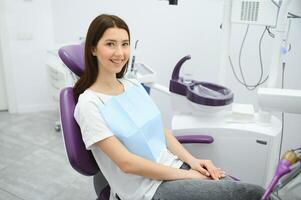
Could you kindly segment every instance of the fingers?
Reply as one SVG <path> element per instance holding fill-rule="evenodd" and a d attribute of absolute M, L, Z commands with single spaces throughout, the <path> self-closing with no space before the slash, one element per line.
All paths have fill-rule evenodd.
<path fill-rule="evenodd" d="M 200 167 L 198 171 L 204 175 L 208 177 L 210 176 L 210 173 L 205 169 L 201 167 Z"/>
<path fill-rule="evenodd" d="M 202 160 L 196 159 L 194 163 L 192 163 L 192 169 L 194 169 L 198 171 L 202 174 L 208 177 L 210 177 L 214 180 L 218 180 L 224 177 L 225 177 L 225 172 L 219 168 L 218 168 L 213 164 L 211 160 Z"/>
<path fill-rule="evenodd" d="M 226 175 L 225 171 L 223 171 L 219 168 L 216 168 L 214 171 L 215 177 L 219 179 L 218 180 L 225 177 Z"/>
<path fill-rule="evenodd" d="M 219 180 L 221 178 L 225 177 L 225 172 L 213 165 L 215 164 L 211 163 L 213 162 L 209 160 L 206 160 L 204 164 L 204 165 L 210 174 L 213 180 Z"/>
<path fill-rule="evenodd" d="M 221 177 L 218 169 L 214 167 L 211 167 L 210 170 L 208 169 L 209 172 L 212 178 L 212 179 L 217 180 L 219 180 Z"/>
<path fill-rule="evenodd" d="M 208 177 L 210 176 L 210 173 L 200 165 L 197 165 L 196 169 L 195 167 L 194 169 L 198 171 L 200 173 Z"/>
<path fill-rule="evenodd" d="M 219 180 L 219 172 L 218 170 L 213 164 L 210 160 L 202 160 L 203 162 L 202 161 L 202 166 L 206 168 L 213 180 Z"/>
<path fill-rule="evenodd" d="M 220 178 L 224 178 L 226 176 L 226 172 L 222 170 L 220 169 L 222 168 L 216 168 L 219 170 Z"/>

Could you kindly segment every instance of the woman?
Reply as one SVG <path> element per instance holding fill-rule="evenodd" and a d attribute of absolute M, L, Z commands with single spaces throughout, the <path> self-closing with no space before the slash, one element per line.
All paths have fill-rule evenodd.
<path fill-rule="evenodd" d="M 115 15 L 100 15 L 93 20 L 88 30 L 85 43 L 85 71 L 74 87 L 74 92 L 77 103 L 74 116 L 80 127 L 86 148 L 91 150 L 100 169 L 106 178 L 111 187 L 111 199 L 133 200 L 170 199 L 174 200 L 181 199 L 259 199 L 263 191 L 260 187 L 240 182 L 231 181 L 230 178 L 225 178 L 225 173 L 214 165 L 210 160 L 201 160 L 194 157 L 184 148 L 168 130 L 163 129 L 160 112 L 137 80 L 123 78 L 127 69 L 130 53 L 130 33 L 128 27 L 124 21 Z M 217 181 L 221 179 L 226 181 Z"/>

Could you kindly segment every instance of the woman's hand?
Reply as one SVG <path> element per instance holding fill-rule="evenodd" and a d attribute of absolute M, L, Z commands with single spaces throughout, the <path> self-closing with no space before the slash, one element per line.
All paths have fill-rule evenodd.
<path fill-rule="evenodd" d="M 218 180 L 221 178 L 225 177 L 225 172 L 218 168 L 213 164 L 211 160 L 204 160 L 193 158 L 188 164 L 190 165 L 191 169 L 195 170 L 208 177 L 210 177 L 214 180 Z"/>
<path fill-rule="evenodd" d="M 189 179 L 209 179 L 209 177 L 204 175 L 198 171 L 193 169 L 190 169 L 187 171 L 189 175 L 188 176 Z"/>

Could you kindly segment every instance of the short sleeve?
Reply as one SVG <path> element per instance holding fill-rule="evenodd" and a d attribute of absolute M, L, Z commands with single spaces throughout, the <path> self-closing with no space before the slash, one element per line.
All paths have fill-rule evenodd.
<path fill-rule="evenodd" d="M 86 97 L 81 97 L 83 98 L 79 98 L 79 100 L 77 104 L 75 109 L 74 116 L 81 130 L 83 140 L 87 149 L 91 149 L 92 145 L 99 141 L 100 141 L 113 135 L 114 135 L 111 131 L 107 126 L 106 123 L 102 117 L 100 112 L 98 108 L 98 104 L 97 99 L 93 101 L 93 97 L 90 99 Z"/>

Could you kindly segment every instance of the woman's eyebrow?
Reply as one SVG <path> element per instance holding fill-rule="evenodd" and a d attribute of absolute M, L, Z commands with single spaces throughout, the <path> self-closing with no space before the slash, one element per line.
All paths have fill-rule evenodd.
<path fill-rule="evenodd" d="M 107 39 L 104 41 L 109 42 L 116 42 L 116 40 L 111 39 Z"/>
<path fill-rule="evenodd" d="M 104 41 L 109 42 L 118 42 L 118 40 L 111 39 L 107 39 Z M 120 41 L 124 42 L 129 42 L 129 40 L 127 39 L 123 40 Z"/>

